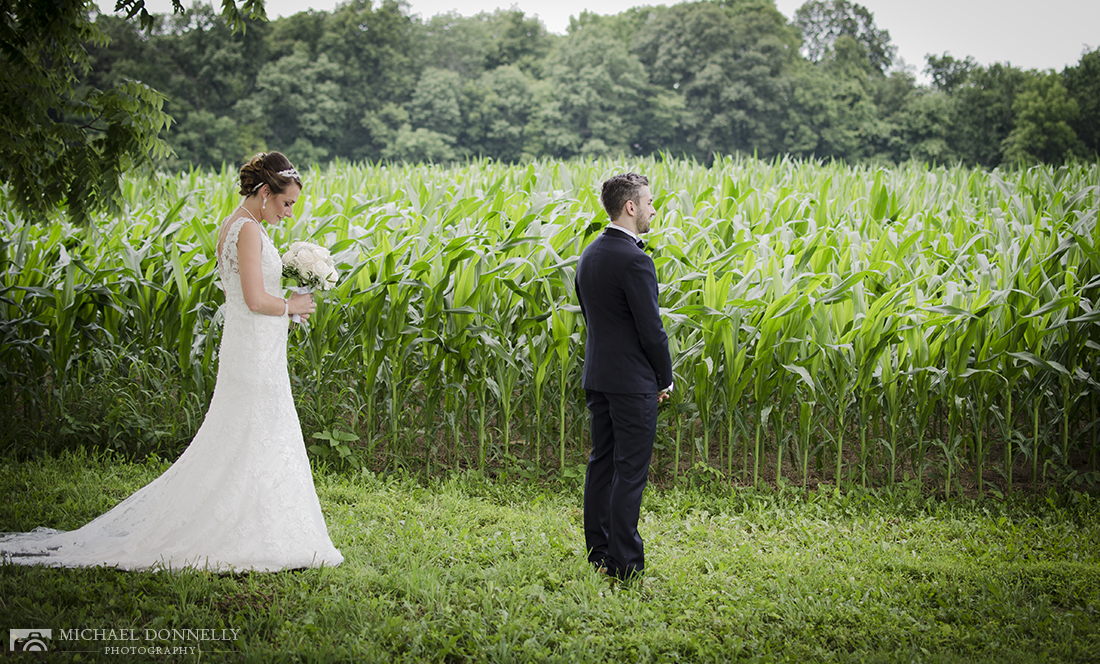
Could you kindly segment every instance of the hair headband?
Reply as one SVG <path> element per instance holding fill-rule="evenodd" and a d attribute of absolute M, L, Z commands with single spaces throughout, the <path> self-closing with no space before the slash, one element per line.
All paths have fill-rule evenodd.
<path fill-rule="evenodd" d="M 281 177 L 298 179 L 301 180 L 299 174 L 295 168 L 291 167 L 292 168 L 287 169 L 277 172 L 277 175 L 281 176 Z M 255 191 L 265 184 L 263 181 L 253 187 L 252 191 Z"/>

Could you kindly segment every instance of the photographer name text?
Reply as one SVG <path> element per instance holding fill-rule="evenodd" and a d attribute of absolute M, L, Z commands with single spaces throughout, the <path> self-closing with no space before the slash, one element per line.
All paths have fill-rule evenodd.
<path fill-rule="evenodd" d="M 59 640 L 70 641 L 172 641 L 234 641 L 238 639 L 239 629 L 100 629 L 61 629 L 59 633 Z"/>

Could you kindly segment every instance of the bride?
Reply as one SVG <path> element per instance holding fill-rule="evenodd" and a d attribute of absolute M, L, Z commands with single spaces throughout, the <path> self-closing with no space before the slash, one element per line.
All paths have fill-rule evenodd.
<path fill-rule="evenodd" d="M 311 294 L 281 297 L 281 258 L 262 224 L 274 225 L 289 216 L 302 187 L 299 174 L 284 155 L 274 152 L 257 155 L 240 169 L 240 192 L 246 199 L 221 225 L 217 245 L 218 269 L 226 297 L 216 385 L 206 417 L 188 448 L 164 474 L 82 528 L 68 532 L 43 529 L 0 537 L 2 560 L 19 564 L 72 567 L 111 566 L 129 570 L 194 568 L 215 571 L 265 571 L 339 565 L 344 559 L 331 542 L 316 493 L 290 386 L 286 357 L 288 315 L 297 313 L 304 319 L 316 309 Z"/>

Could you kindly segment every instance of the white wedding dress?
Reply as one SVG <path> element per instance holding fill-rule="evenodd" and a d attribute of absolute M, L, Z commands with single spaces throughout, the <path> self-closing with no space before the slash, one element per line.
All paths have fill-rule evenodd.
<path fill-rule="evenodd" d="M 246 218 L 233 221 L 223 245 L 218 268 L 227 295 L 216 385 L 206 418 L 188 448 L 164 474 L 82 528 L 67 532 L 44 529 L 0 536 L 2 559 L 18 564 L 72 567 L 112 566 L 128 570 L 194 568 L 215 571 L 266 571 L 339 565 L 344 558 L 331 542 L 318 500 L 291 391 L 286 356 L 288 317 L 251 313 L 244 300 L 237 260 L 237 239 Z M 264 290 L 281 298 L 281 262 L 276 248 L 261 226 Z"/>

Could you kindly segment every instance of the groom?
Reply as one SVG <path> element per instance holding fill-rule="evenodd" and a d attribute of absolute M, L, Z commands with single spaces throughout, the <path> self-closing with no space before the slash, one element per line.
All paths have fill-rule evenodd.
<path fill-rule="evenodd" d="M 653 260 L 643 251 L 640 236 L 647 233 L 656 212 L 646 176 L 626 172 L 603 182 L 601 200 L 612 224 L 583 251 L 576 270 L 575 287 L 588 332 L 582 382 L 591 416 L 592 453 L 587 468 L 584 497 L 584 527 L 589 563 L 622 580 L 644 572 L 644 548 L 637 527 L 643 491 L 646 484 L 656 430 L 658 404 L 666 399 L 674 386 L 667 338 L 659 313 L 657 279 Z"/>

